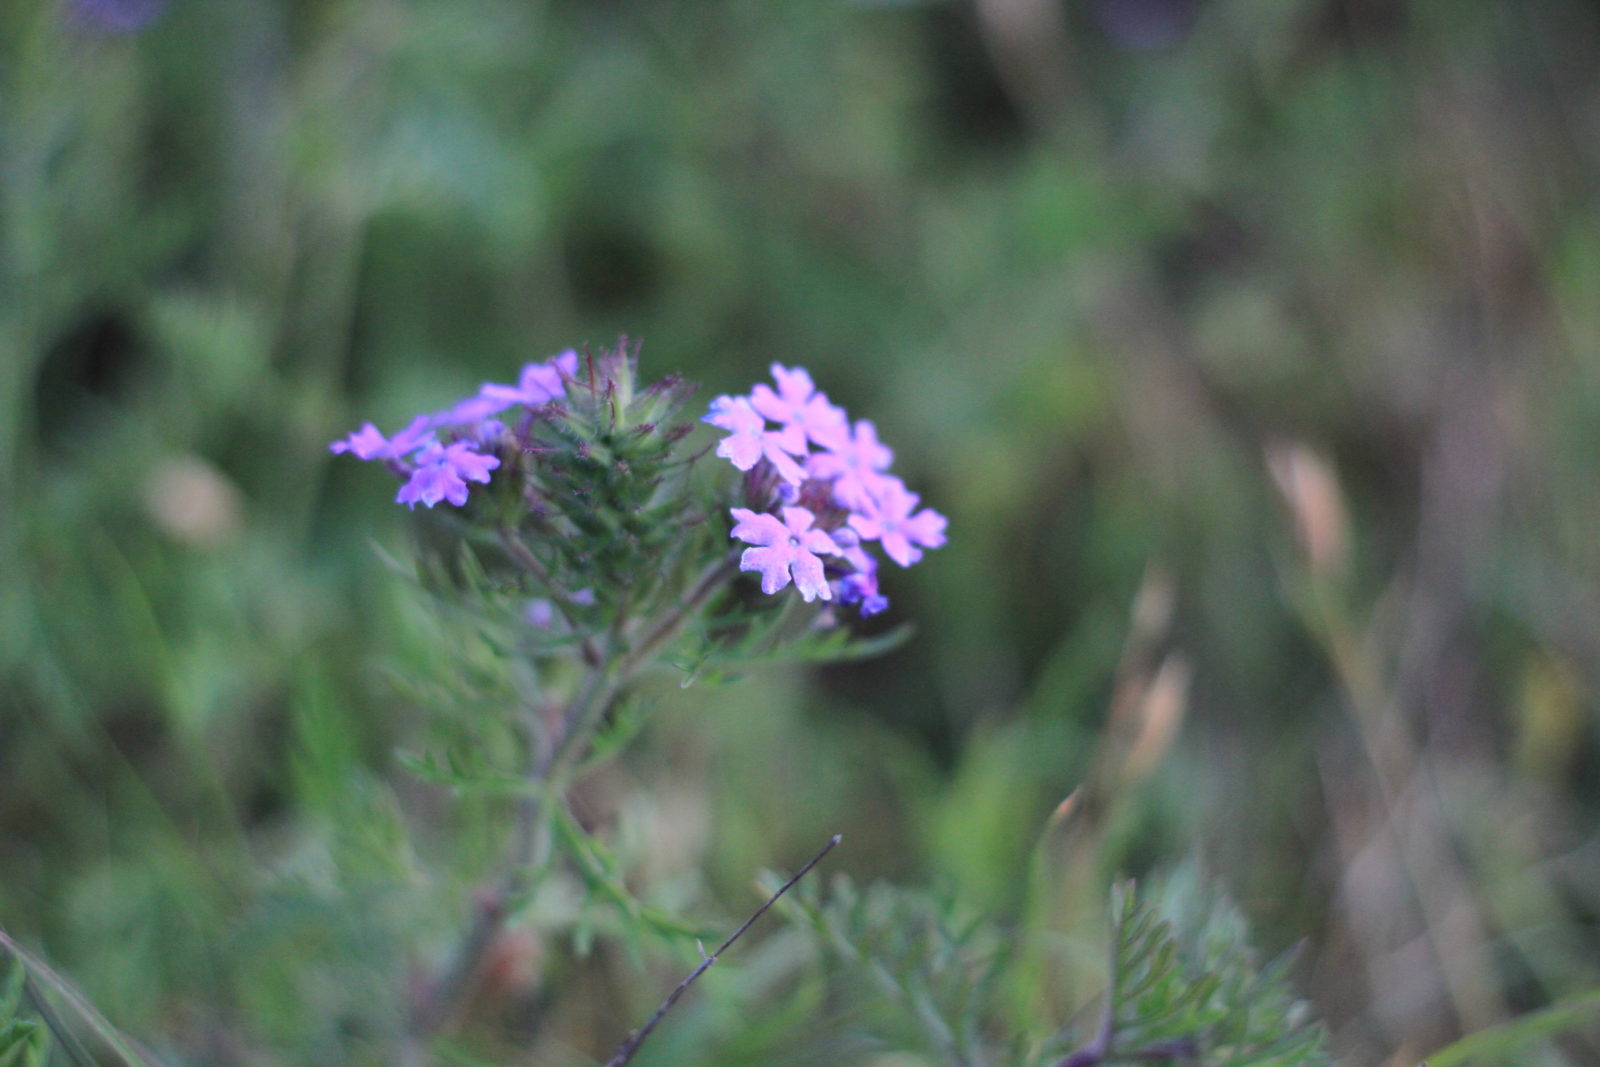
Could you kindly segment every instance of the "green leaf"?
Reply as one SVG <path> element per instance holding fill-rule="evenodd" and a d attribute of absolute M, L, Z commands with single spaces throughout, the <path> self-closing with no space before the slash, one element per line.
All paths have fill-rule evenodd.
<path fill-rule="evenodd" d="M 1500 1063 L 1513 1053 L 1591 1021 L 1600 1011 L 1600 988 L 1561 1000 L 1549 1006 L 1467 1036 L 1430 1056 L 1425 1067 L 1456 1067 L 1476 1063 Z"/>
<path fill-rule="evenodd" d="M 803 886 L 777 905 L 789 915 L 801 919 L 815 932 L 823 948 L 846 964 L 852 977 L 869 985 L 887 1011 L 882 1035 L 900 1046 L 933 1054 L 941 1063 L 966 1064 L 994 1061 L 985 1051 L 998 977 L 1008 959 L 1009 942 L 993 924 L 972 917 L 949 896 L 878 883 L 861 892 L 847 877 L 837 876 L 830 884 L 826 902 L 819 902 L 816 888 Z M 763 880 L 775 889 L 776 876 L 767 875 Z"/>
<path fill-rule="evenodd" d="M 584 905 L 584 918 L 575 932 L 576 942 L 585 953 L 593 935 L 593 905 L 606 904 L 624 923 L 623 945 L 633 954 L 637 954 L 640 935 L 647 933 L 674 941 L 691 941 L 715 936 L 715 930 L 694 925 L 639 900 L 626 886 L 621 862 L 604 843 L 587 833 L 564 804 L 554 801 L 552 825 L 565 851 L 575 860 L 588 892 Z"/>
<path fill-rule="evenodd" d="M 436 757 L 429 754 L 419 754 L 404 750 L 396 750 L 396 761 L 423 780 L 448 787 L 459 792 L 509 796 L 520 796 L 543 792 L 544 786 L 526 777 L 497 772 L 481 767 L 467 767 L 454 752 L 447 754 L 448 766 L 441 765 Z"/>
<path fill-rule="evenodd" d="M 107 1067 L 156 1067 L 152 1059 L 143 1053 L 68 982 L 40 959 L 24 949 L 4 932 L 0 930 L 0 951 L 13 959 L 22 978 L 14 979 L 24 999 L 30 1000 L 51 1033 L 82 1063 L 98 1062 Z M 111 1062 L 91 1059 L 82 1047 L 79 1033 L 91 1034 L 119 1059 Z M 16 1062 L 28 1063 L 27 1058 Z"/>
<path fill-rule="evenodd" d="M 1115 887 L 1112 894 L 1113 960 L 1101 1029 L 1079 1054 L 1103 1064 L 1147 1062 L 1155 1051 L 1189 1047 L 1204 1067 L 1319 1067 L 1331 1063 L 1322 1030 L 1288 985 L 1286 959 L 1259 968 L 1247 940 L 1248 928 L 1241 914 L 1224 895 L 1206 886 L 1192 864 L 1177 870 L 1151 902 L 1140 898 L 1132 881 Z"/>

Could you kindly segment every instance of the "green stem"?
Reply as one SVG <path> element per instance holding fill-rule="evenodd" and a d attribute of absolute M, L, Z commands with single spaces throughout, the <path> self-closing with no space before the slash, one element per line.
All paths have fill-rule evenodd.
<path fill-rule="evenodd" d="M 595 732 L 629 683 L 654 660 L 655 656 L 737 571 L 735 557 L 730 555 L 705 568 L 683 600 L 645 626 L 629 650 L 617 658 L 614 669 L 597 671 L 590 679 L 596 683 L 587 700 L 582 692 L 570 707 L 556 745 L 545 765 L 535 771 L 538 780 L 562 784 L 559 779 L 580 760 Z"/>
<path fill-rule="evenodd" d="M 543 853 L 540 842 L 546 798 L 565 791 L 567 777 L 593 740 L 594 734 L 635 676 L 647 667 L 664 645 L 737 573 L 737 557 L 730 554 L 704 569 L 681 601 L 644 626 L 631 648 L 607 662 L 596 655 L 578 692 L 569 704 L 553 742 L 537 759 L 525 777 L 537 787 L 518 800 L 509 860 L 491 897 L 480 905 L 450 964 L 431 993 L 413 1009 L 401 1061 L 407 1065 L 425 1063 L 428 1042 L 451 1018 L 467 996 L 487 954 L 506 921 L 512 906 L 531 889 L 532 873 Z M 531 558 L 537 574 L 544 569 L 514 534 L 502 529 L 502 539 L 508 551 L 526 567 Z"/>

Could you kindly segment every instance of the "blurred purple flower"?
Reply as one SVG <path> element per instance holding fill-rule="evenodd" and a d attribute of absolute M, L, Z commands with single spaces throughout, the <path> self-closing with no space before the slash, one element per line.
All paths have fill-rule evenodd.
<path fill-rule="evenodd" d="M 898 478 L 885 476 L 879 493 L 874 496 L 868 509 L 854 512 L 848 518 L 849 524 L 862 539 L 878 541 L 887 555 L 903 567 L 909 567 L 922 558 L 922 551 L 917 546 L 936 548 L 945 544 L 946 517 L 930 509 L 916 510 L 921 497 L 908 491 Z"/>
<path fill-rule="evenodd" d="M 165 7 L 165 0 L 70 0 L 70 18 L 77 24 L 102 32 L 116 34 L 129 34 L 143 29 L 160 16 Z"/>
<path fill-rule="evenodd" d="M 503 402 L 487 397 L 479 393 L 464 399 L 451 406 L 429 417 L 433 424 L 440 426 L 454 426 L 478 422 L 498 414 L 511 406 L 512 402 Z"/>
<path fill-rule="evenodd" d="M 505 434 L 506 427 L 499 419 L 489 418 L 470 425 L 458 432 L 461 438 L 470 441 L 479 451 L 491 451 Z"/>
<path fill-rule="evenodd" d="M 412 508 L 419 502 L 431 508 L 443 499 L 456 506 L 465 505 L 468 494 L 467 481 L 489 483 L 489 472 L 500 465 L 499 458 L 477 454 L 466 441 L 445 446 L 431 443 L 415 457 L 416 466 L 409 480 L 399 491 L 396 501 Z"/>
<path fill-rule="evenodd" d="M 766 384 L 757 384 L 752 391 L 750 403 L 762 416 L 779 424 L 781 428 L 777 433 L 780 446 L 791 455 L 805 455 L 807 438 L 821 444 L 825 438 L 838 434 L 846 425 L 847 417 L 843 409 L 829 403 L 825 394 L 816 392 L 812 379 L 803 368 L 788 369 L 774 362 L 770 369 L 778 388 L 776 392 Z"/>
<path fill-rule="evenodd" d="M 475 422 L 497 414 L 515 405 L 539 406 L 565 396 L 563 376 L 570 377 L 576 373 L 578 357 L 576 352 L 570 349 L 546 361 L 528 364 L 523 369 L 516 386 L 484 382 L 478 393 L 433 416 L 437 425 L 451 425 Z"/>
<path fill-rule="evenodd" d="M 772 515 L 741 508 L 730 509 L 737 522 L 730 535 L 753 546 L 744 551 L 740 565 L 741 571 L 761 571 L 761 589 L 768 595 L 775 594 L 787 586 L 792 578 L 804 601 L 831 600 L 833 595 L 825 576 L 821 555 L 837 555 L 837 549 L 832 539 L 824 532 L 813 528 L 814 516 L 808 509 L 797 507 L 783 507 L 783 521 Z"/>
<path fill-rule="evenodd" d="M 480 390 L 481 397 L 504 401 L 504 407 L 519 404 L 537 406 L 565 396 L 563 378 L 575 375 L 579 363 L 576 351 L 569 349 L 545 362 L 527 364 L 522 371 L 516 386 L 485 383 Z"/>
<path fill-rule="evenodd" d="M 847 526 L 832 532 L 832 538 L 843 561 L 855 569 L 832 582 L 837 601 L 845 605 L 858 605 L 861 617 L 868 617 L 887 609 L 889 602 L 887 597 L 880 594 L 877 577 L 877 560 L 863 548 L 858 534 Z"/>
<path fill-rule="evenodd" d="M 865 573 L 874 573 L 877 568 L 877 560 L 862 547 L 860 536 L 851 528 L 845 526 L 830 532 L 835 544 L 838 556 L 856 570 Z"/>
<path fill-rule="evenodd" d="M 890 606 L 888 598 L 879 592 L 876 573 L 859 571 L 844 576 L 835 583 L 836 595 L 839 603 L 845 605 L 858 605 L 859 614 L 864 618 L 879 614 Z"/>
<path fill-rule="evenodd" d="M 1099 0 L 1095 5 L 1096 17 L 1108 36 L 1125 49 L 1146 50 L 1174 43 L 1187 34 L 1194 21 L 1194 0 Z"/>
<path fill-rule="evenodd" d="M 547 598 L 539 598 L 528 601 L 524 611 L 524 618 L 532 627 L 543 630 L 551 630 L 558 621 L 555 602 Z M 592 588 L 586 587 L 571 594 L 567 599 L 570 604 L 586 607 L 592 606 L 597 602 Z"/>
<path fill-rule="evenodd" d="M 398 459 L 420 448 L 433 443 L 432 420 L 427 416 L 419 416 L 391 439 L 383 436 L 371 422 L 365 424 L 345 439 L 332 442 L 329 447 L 334 454 L 349 452 L 364 461 L 378 459 Z"/>
<path fill-rule="evenodd" d="M 722 396 L 712 401 L 709 412 L 701 420 L 731 433 L 718 444 L 717 455 L 729 459 L 738 470 L 749 471 L 763 456 L 771 462 L 785 482 L 796 486 L 804 477 L 804 472 L 797 462 L 786 453 L 780 443 L 779 434 L 765 430 L 766 421 L 752 406 L 749 398 Z"/>
<path fill-rule="evenodd" d="M 859 419 L 852 430 L 848 425 L 828 434 L 822 443 L 828 451 L 811 455 L 807 461 L 808 473 L 814 477 L 833 481 L 834 499 L 843 507 L 856 509 L 868 507 L 871 499 L 893 459 L 892 451 L 880 443 L 873 422 Z"/>

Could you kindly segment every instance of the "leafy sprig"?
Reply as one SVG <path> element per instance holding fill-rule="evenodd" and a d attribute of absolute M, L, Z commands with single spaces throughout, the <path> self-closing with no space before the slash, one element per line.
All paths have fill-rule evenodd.
<path fill-rule="evenodd" d="M 799 894 L 787 907 L 830 956 L 846 964 L 846 971 L 873 986 L 892 1015 L 874 1036 L 892 1045 L 917 1050 L 966 1067 L 1020 1063 L 1043 1067 L 1096 1067 L 1165 1063 L 1204 1067 L 1322 1067 L 1331 1063 L 1323 1031 L 1288 985 L 1289 955 L 1258 969 L 1243 918 L 1225 896 L 1205 887 L 1191 867 L 1173 874 L 1153 900 L 1140 899 L 1133 882 L 1121 883 L 1112 890 L 1108 982 L 1094 1022 L 1086 1028 L 1069 1025 L 1050 1035 L 1020 1033 L 1005 1009 L 1002 995 L 1008 974 L 1021 963 L 1012 949 L 1019 937 L 995 922 L 974 918 L 950 897 L 878 883 L 862 891 L 842 876 L 834 879 L 826 901 L 813 892 Z"/>
<path fill-rule="evenodd" d="M 1056 1067 L 1097 1067 L 1115 1064 L 1180 1063 L 1218 1067 L 1314 1067 L 1331 1063 L 1321 1026 L 1313 1021 L 1307 1004 L 1294 995 L 1287 980 L 1288 954 L 1258 969 L 1243 916 L 1225 895 L 1206 888 L 1191 865 L 1172 876 L 1153 904 L 1139 898 L 1134 882 L 1119 883 L 1112 891 L 1110 971 L 1099 1023 L 1093 1038 L 1058 1062 Z"/>
<path fill-rule="evenodd" d="M 846 875 L 833 878 L 826 901 L 814 893 L 799 893 L 788 905 L 790 913 L 811 929 L 822 948 L 868 984 L 895 1009 L 899 1021 L 884 1037 L 938 1056 L 940 1061 L 973 1067 L 1005 1061 L 996 1057 L 991 1011 L 999 977 L 1008 961 L 1007 942 L 995 925 L 967 913 L 947 895 L 878 883 L 861 890 Z"/>

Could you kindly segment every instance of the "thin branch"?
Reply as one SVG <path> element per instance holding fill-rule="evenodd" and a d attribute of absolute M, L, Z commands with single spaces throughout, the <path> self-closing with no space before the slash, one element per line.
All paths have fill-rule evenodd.
<path fill-rule="evenodd" d="M 630 1061 L 649 1035 L 693 983 L 716 962 L 718 958 L 793 886 L 797 883 L 839 843 L 842 835 L 835 834 L 825 846 L 762 904 L 713 954 L 703 957 L 701 962 L 666 998 L 647 1022 L 626 1040 L 607 1063 L 605 1067 L 622 1067 Z"/>

